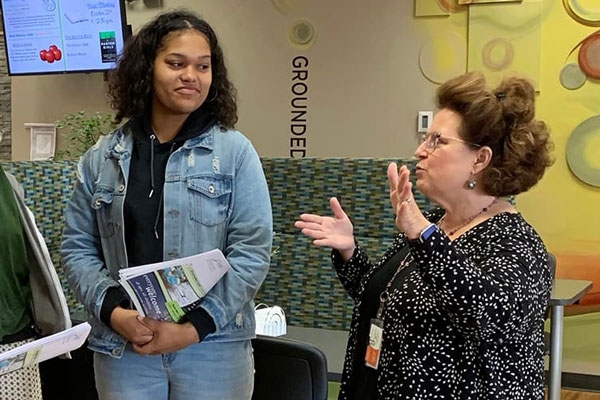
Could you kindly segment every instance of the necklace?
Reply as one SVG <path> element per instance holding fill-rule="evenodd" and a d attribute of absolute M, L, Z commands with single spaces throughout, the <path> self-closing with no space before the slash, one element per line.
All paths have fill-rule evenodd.
<path fill-rule="evenodd" d="M 462 223 L 457 227 L 451 230 L 449 230 L 449 236 L 453 236 L 457 231 L 461 229 L 467 225 L 480 215 L 485 212 L 486 212 L 497 202 L 498 198 L 496 196 L 491 203 L 482 209 L 472 216 L 468 218 Z M 440 228 L 447 214 L 446 212 L 440 219 L 437 224 Z"/>

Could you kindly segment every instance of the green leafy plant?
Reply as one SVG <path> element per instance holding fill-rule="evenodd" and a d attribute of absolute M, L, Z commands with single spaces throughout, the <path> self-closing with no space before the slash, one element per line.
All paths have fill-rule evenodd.
<path fill-rule="evenodd" d="M 94 145 L 101 136 L 112 131 L 117 125 L 112 114 L 103 114 L 98 112 L 92 113 L 88 113 L 84 111 L 80 111 L 75 113 L 70 113 L 55 122 L 57 129 L 61 129 L 61 136 L 63 139 L 63 148 L 57 152 L 56 159 L 75 159 L 79 157 L 93 145 Z"/>

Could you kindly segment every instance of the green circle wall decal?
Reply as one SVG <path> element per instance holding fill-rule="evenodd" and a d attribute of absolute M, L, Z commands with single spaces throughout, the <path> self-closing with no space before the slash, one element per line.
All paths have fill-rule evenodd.
<path fill-rule="evenodd" d="M 306 20 L 298 20 L 289 26 L 288 31 L 288 40 L 290 44 L 297 48 L 302 50 L 306 50 L 312 46 L 316 38 L 316 31 L 313 25 L 310 21 Z"/>
<path fill-rule="evenodd" d="M 561 85 L 567 89 L 574 90 L 579 88 L 585 83 L 587 78 L 577 63 L 567 63 L 562 69 L 559 78 Z"/>
<path fill-rule="evenodd" d="M 577 126 L 571 134 L 567 142 L 566 152 L 568 165 L 577 178 L 586 183 L 595 186 L 600 187 L 600 115 L 596 115 L 584 121 Z"/>

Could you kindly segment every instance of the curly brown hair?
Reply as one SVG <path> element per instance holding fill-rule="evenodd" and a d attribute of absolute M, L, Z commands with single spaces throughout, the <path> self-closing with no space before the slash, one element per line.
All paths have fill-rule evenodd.
<path fill-rule="evenodd" d="M 491 148 L 492 158 L 489 165 L 482 171 L 481 183 L 484 193 L 495 196 L 504 196 L 515 195 L 528 190 L 541 179 L 545 171 L 553 162 L 550 152 L 553 148 L 547 125 L 542 121 L 535 120 L 535 89 L 528 80 L 517 77 L 506 77 L 495 90 L 487 90 L 484 76 L 478 72 L 470 72 L 449 80 L 437 89 L 437 104 L 440 109 L 448 109 L 459 114 L 462 118 L 459 134 L 466 141 Z"/>
<path fill-rule="evenodd" d="M 187 10 L 176 10 L 159 15 L 153 20 L 144 25 L 139 32 L 128 41 L 117 62 L 117 68 L 109 74 L 108 94 L 110 98 L 112 107 L 117 111 L 115 118 L 118 123 L 125 118 L 139 117 L 150 111 L 153 97 L 153 72 L 156 55 L 166 44 L 171 35 L 181 33 L 191 29 L 195 30 L 204 35 L 208 40 L 211 52 L 212 83 L 207 98 L 201 107 L 215 116 L 218 123 L 224 128 L 233 128 L 237 120 L 236 90 L 229 80 L 222 49 L 219 44 L 215 33 L 209 24 L 197 15 Z"/>

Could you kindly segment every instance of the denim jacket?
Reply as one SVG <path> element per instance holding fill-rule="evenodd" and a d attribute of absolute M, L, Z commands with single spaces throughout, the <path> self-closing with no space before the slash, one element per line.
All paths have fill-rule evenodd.
<path fill-rule="evenodd" d="M 253 299 L 266 275 L 270 261 L 272 238 L 272 218 L 269 194 L 259 157 L 248 139 L 239 132 L 232 130 L 223 131 L 217 124 L 202 135 L 189 139 L 169 157 L 165 173 L 164 196 L 164 259 L 168 260 L 192 255 L 217 248 L 223 251 L 232 268 L 205 296 L 200 305 L 214 320 L 217 330 L 203 341 L 230 341 L 251 339 L 255 333 L 254 305 Z M 65 215 L 65 224 L 61 254 L 67 278 L 77 297 L 84 305 L 89 315 L 92 332 L 89 339 L 89 349 L 120 358 L 127 341 L 100 321 L 100 313 L 105 294 L 109 287 L 118 287 L 118 271 L 128 266 L 124 233 L 123 206 L 128 183 L 130 158 L 133 147 L 132 124 L 128 123 L 102 139 L 82 156 L 78 169 L 78 179 Z"/>

